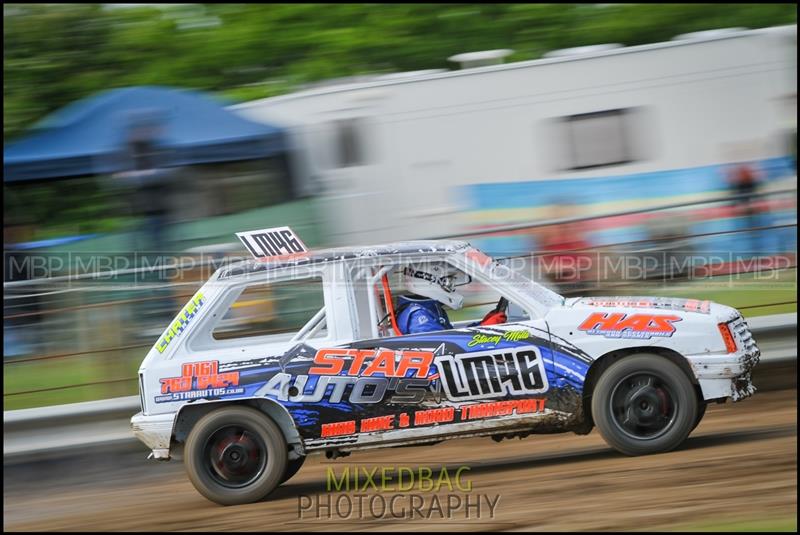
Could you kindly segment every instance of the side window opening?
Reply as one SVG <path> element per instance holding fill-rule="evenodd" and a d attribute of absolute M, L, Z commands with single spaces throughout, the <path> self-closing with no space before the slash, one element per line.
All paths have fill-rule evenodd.
<path fill-rule="evenodd" d="M 255 284 L 245 287 L 213 328 L 211 334 L 214 340 L 226 340 L 259 337 L 266 337 L 265 342 L 326 337 L 328 332 L 326 321 L 324 297 L 321 278 L 315 277 L 286 281 Z"/>
<path fill-rule="evenodd" d="M 448 300 L 446 295 L 436 299 L 445 317 L 443 321 L 455 328 L 474 326 L 487 318 L 490 313 L 497 310 L 503 296 L 489 285 L 472 277 L 443 261 L 433 262 L 415 262 L 381 266 L 371 269 L 367 276 L 363 273 L 357 283 L 354 279 L 361 338 L 370 337 L 377 331 L 377 337 L 390 337 L 397 336 L 389 305 L 386 301 L 386 294 L 390 295 L 391 305 L 400 335 L 414 334 L 408 330 L 416 328 L 408 324 L 408 316 L 403 315 L 404 310 L 420 299 L 429 300 L 436 292 L 427 292 L 432 295 L 421 295 L 415 292 L 425 292 L 425 285 L 415 285 L 412 274 L 422 277 L 433 276 L 446 270 L 448 279 L 452 279 L 452 294 L 459 297 Z M 507 305 L 503 309 L 507 319 L 504 323 L 529 320 L 530 316 L 521 307 L 507 301 Z M 383 287 L 382 277 L 374 282 L 370 282 L 382 269 L 386 270 L 387 292 Z M 373 293 L 373 311 L 369 308 L 370 292 Z M 445 326 L 437 325 L 434 330 L 447 330 Z"/>
<path fill-rule="evenodd" d="M 463 308 L 450 314 L 451 321 L 455 327 L 464 327 L 471 323 L 482 320 L 485 316 L 496 308 L 501 298 L 505 297 L 495 290 L 480 282 L 475 281 L 468 290 L 469 292 L 469 299 L 465 298 L 465 304 Z M 530 320 L 530 316 L 519 306 L 514 303 L 509 301 L 507 309 L 505 311 L 507 319 L 506 323 Z"/>
<path fill-rule="evenodd" d="M 384 271 L 389 278 L 392 265 L 374 266 L 357 264 L 351 267 L 351 282 L 355 300 L 357 328 L 355 334 L 357 338 L 380 338 L 394 335 L 389 324 L 379 320 L 387 317 L 388 310 L 383 296 L 382 279 L 380 275 Z"/>

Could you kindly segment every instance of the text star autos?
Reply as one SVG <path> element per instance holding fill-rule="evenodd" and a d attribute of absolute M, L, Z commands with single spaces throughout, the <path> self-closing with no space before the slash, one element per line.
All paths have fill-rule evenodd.
<path fill-rule="evenodd" d="M 678 447 L 702 419 L 707 402 L 744 399 L 754 392 L 750 374 L 760 355 L 740 312 L 710 301 L 647 297 L 564 298 L 460 241 L 424 241 L 312 251 L 287 227 L 236 234 L 255 258 L 221 267 L 186 304 L 146 356 L 139 370 L 142 411 L 131 418 L 134 433 L 161 461 L 182 455 L 189 478 L 203 496 L 222 505 L 260 501 L 297 472 L 308 455 L 325 452 L 330 458 L 365 449 L 435 443 L 458 437 L 490 436 L 496 439 L 569 431 L 586 435 L 595 425 L 609 445 L 628 456 L 662 452 Z"/>

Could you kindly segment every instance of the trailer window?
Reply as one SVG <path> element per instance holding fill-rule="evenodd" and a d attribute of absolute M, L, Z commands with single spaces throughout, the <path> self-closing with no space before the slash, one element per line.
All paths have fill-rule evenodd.
<path fill-rule="evenodd" d="M 562 124 L 565 134 L 564 138 L 568 148 L 567 153 L 567 169 L 576 170 L 629 163 L 635 159 L 632 153 L 631 122 L 631 109 L 617 109 L 569 116 L 562 118 Z"/>
<path fill-rule="evenodd" d="M 335 134 L 335 155 L 336 161 L 335 166 L 338 168 L 350 167 L 365 164 L 365 159 L 362 134 L 363 130 L 362 120 L 358 119 L 342 119 L 334 121 Z"/>

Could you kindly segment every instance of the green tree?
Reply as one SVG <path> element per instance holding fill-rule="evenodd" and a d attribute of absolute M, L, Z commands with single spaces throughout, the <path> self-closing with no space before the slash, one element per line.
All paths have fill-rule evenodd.
<path fill-rule="evenodd" d="M 681 33 L 724 27 L 758 27 L 796 23 L 796 6 L 791 4 L 340 4 L 193 4 L 122 8 L 99 4 L 4 4 L 4 133 L 7 139 L 30 127 L 45 115 L 83 97 L 111 88 L 147 84 L 182 86 L 215 92 L 238 101 L 282 94 L 310 82 L 358 74 L 453 67 L 445 58 L 460 52 L 500 48 L 514 48 L 513 61 L 535 59 L 552 49 L 611 42 L 632 45 L 663 41 Z"/>

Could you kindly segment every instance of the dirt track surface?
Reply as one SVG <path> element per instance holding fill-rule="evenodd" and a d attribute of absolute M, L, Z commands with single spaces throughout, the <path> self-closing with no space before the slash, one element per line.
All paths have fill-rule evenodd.
<path fill-rule="evenodd" d="M 797 516 L 797 405 L 796 390 L 761 393 L 742 403 L 710 406 L 702 423 L 678 451 L 629 459 L 611 450 L 595 430 L 588 437 L 571 434 L 529 437 L 496 443 L 487 438 L 451 441 L 434 446 L 377 450 L 330 461 L 319 455 L 310 458 L 298 475 L 275 491 L 268 502 L 224 508 L 206 501 L 190 484 L 180 462 L 160 463 L 145 460 L 141 450 L 120 459 L 81 460 L 66 467 L 61 464 L 18 467 L 4 475 L 4 530 L 240 530 L 263 531 L 286 530 L 336 530 L 340 531 L 432 529 L 448 530 L 654 530 L 743 519 L 767 519 Z M 375 520 L 366 504 L 378 494 L 387 502 L 399 492 L 377 492 L 371 487 L 364 492 L 332 493 L 333 500 L 345 493 L 356 507 L 348 519 L 339 518 L 335 510 L 306 511 L 298 518 L 300 501 L 326 496 L 326 467 L 332 467 L 338 477 L 345 466 L 371 468 L 424 465 L 437 469 L 446 464 L 452 476 L 460 465 L 471 469 L 461 475 L 472 483 L 471 501 L 484 496 L 497 501 L 492 518 L 484 501 L 480 518 L 466 518 L 464 509 L 451 511 L 449 521 L 436 511 L 430 518 L 396 519 L 387 511 L 384 519 Z M 444 487 L 437 493 L 421 492 L 418 488 L 404 493 L 423 495 L 422 513 L 430 513 L 434 494 L 446 505 L 448 493 L 464 498 L 466 493 Z M 359 513 L 356 494 L 366 494 L 364 512 Z M 395 512 L 410 502 L 397 499 Z M 375 502 L 375 515 L 381 517 L 381 502 Z"/>

